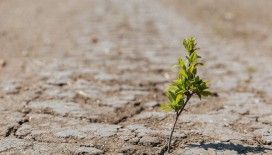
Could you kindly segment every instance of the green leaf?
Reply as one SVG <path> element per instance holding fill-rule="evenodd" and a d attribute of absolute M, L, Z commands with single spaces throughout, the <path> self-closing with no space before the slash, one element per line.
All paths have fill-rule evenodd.
<path fill-rule="evenodd" d="M 194 65 L 196 66 L 203 66 L 205 64 L 201 63 L 199 63 L 199 62 Z"/>
<path fill-rule="evenodd" d="M 191 54 L 195 49 L 196 43 L 196 39 L 194 37 L 190 37 L 183 40 L 183 45 L 188 53 Z"/>
<path fill-rule="evenodd" d="M 186 70 L 181 69 L 183 70 L 179 70 L 179 76 L 180 78 L 185 77 L 183 78 L 188 78 L 188 76 L 186 72 L 184 71 Z"/>
<path fill-rule="evenodd" d="M 186 67 L 185 63 L 181 57 L 179 58 L 178 59 L 178 67 L 179 65 L 182 69 L 186 69 Z"/>
<path fill-rule="evenodd" d="M 172 109 L 171 105 L 169 103 L 165 103 L 160 105 L 160 109 L 161 109 L 166 112 L 169 112 L 175 109 Z"/>
<path fill-rule="evenodd" d="M 192 53 L 189 58 L 191 63 L 196 63 L 197 62 L 198 56 L 196 53 L 197 52 L 192 52 Z"/>
<path fill-rule="evenodd" d="M 167 95 L 169 100 L 171 101 L 169 102 L 171 102 L 175 101 L 176 97 L 174 93 L 172 91 L 168 91 Z"/>
<path fill-rule="evenodd" d="M 213 94 L 209 91 L 207 90 L 206 91 L 202 91 L 201 94 L 201 95 L 205 96 L 209 96 Z"/>
<path fill-rule="evenodd" d="M 196 74 L 196 69 L 195 65 L 191 65 L 189 68 L 189 71 L 194 74 Z"/>
<path fill-rule="evenodd" d="M 181 106 L 177 103 L 179 102 L 171 102 L 170 107 L 171 105 L 171 107 L 174 111 L 178 111 L 180 108 Z"/>
<path fill-rule="evenodd" d="M 184 98 L 183 94 L 178 94 L 176 98 L 176 102 L 179 103 L 181 100 L 182 102 Z"/>

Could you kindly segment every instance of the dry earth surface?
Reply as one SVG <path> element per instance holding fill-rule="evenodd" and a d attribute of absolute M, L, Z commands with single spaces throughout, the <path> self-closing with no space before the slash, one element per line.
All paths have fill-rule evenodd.
<path fill-rule="evenodd" d="M 163 146 L 165 145 L 173 120 L 173 114 L 161 112 L 158 105 L 166 100 L 163 92 L 166 86 L 176 76 L 171 67 L 183 50 L 179 41 L 188 36 L 193 35 L 197 37 L 206 65 L 202 69 L 201 75 L 210 81 L 211 90 L 218 92 L 218 97 L 210 97 L 201 101 L 195 97 L 180 118 L 174 135 L 173 154 L 225 154 L 272 154 L 272 87 L 272 37 L 271 33 L 272 19 L 271 13 L 272 2 L 268 0 L 186 0 L 79 0 L 49 0 L 45 1 L 29 0 L 0 0 L 0 7 L 0 153 L 7 154 L 164 154 Z"/>

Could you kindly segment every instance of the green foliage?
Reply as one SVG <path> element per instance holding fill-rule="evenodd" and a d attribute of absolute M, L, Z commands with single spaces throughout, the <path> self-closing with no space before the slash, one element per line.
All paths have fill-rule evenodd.
<path fill-rule="evenodd" d="M 206 96 L 211 95 L 211 93 L 208 89 L 207 82 L 201 79 L 197 73 L 198 67 L 203 65 L 204 64 L 200 62 L 201 57 L 199 56 L 197 52 L 198 48 L 195 46 L 197 45 L 195 37 L 191 37 L 183 40 L 183 46 L 185 47 L 186 53 L 186 57 L 184 60 L 182 57 L 178 58 L 178 62 L 176 66 L 178 70 L 178 74 L 177 79 L 172 82 L 168 87 L 165 93 L 168 98 L 169 102 L 161 105 L 161 109 L 165 111 L 173 111 L 178 112 L 183 109 L 191 97 L 191 96 L 196 95 L 201 99 L 202 96 Z"/>

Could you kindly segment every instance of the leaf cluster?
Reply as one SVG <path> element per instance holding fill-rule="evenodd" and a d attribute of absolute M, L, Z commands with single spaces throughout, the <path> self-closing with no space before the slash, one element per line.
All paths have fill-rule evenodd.
<path fill-rule="evenodd" d="M 196 95 L 201 99 L 202 96 L 206 96 L 211 95 L 211 93 L 208 89 L 208 87 L 207 82 L 201 79 L 197 73 L 198 69 L 198 67 L 203 65 L 200 60 L 201 58 L 199 54 L 197 52 L 198 50 L 196 40 L 194 37 L 190 37 L 183 40 L 183 46 L 185 47 L 186 53 L 186 58 L 184 59 L 181 57 L 178 58 L 178 62 L 176 66 L 178 70 L 178 74 L 177 79 L 172 82 L 168 87 L 165 93 L 168 98 L 168 103 L 164 104 L 161 105 L 161 108 L 166 111 L 173 111 L 178 112 L 183 109 L 191 97 L 191 96 Z"/>

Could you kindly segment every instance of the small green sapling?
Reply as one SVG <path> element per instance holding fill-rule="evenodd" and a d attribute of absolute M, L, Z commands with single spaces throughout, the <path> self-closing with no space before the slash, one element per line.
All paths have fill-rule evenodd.
<path fill-rule="evenodd" d="M 203 81 L 199 76 L 197 72 L 198 67 L 203 65 L 204 64 L 200 62 L 200 57 L 197 52 L 198 48 L 195 46 L 197 45 L 196 40 L 194 37 L 190 37 L 183 40 L 183 44 L 185 48 L 186 52 L 186 57 L 184 60 L 182 57 L 178 58 L 178 62 L 177 65 L 175 65 L 178 69 L 178 74 L 177 79 L 172 82 L 168 87 L 165 93 L 168 98 L 168 103 L 162 104 L 161 107 L 164 111 L 174 111 L 176 115 L 175 114 L 175 119 L 171 132 L 170 136 L 168 140 L 168 145 L 167 150 L 170 154 L 171 142 L 175 127 L 178 119 L 187 104 L 193 95 L 196 95 L 201 99 L 202 96 L 206 96 L 211 95 L 211 93 L 208 89 L 207 82 Z"/>

